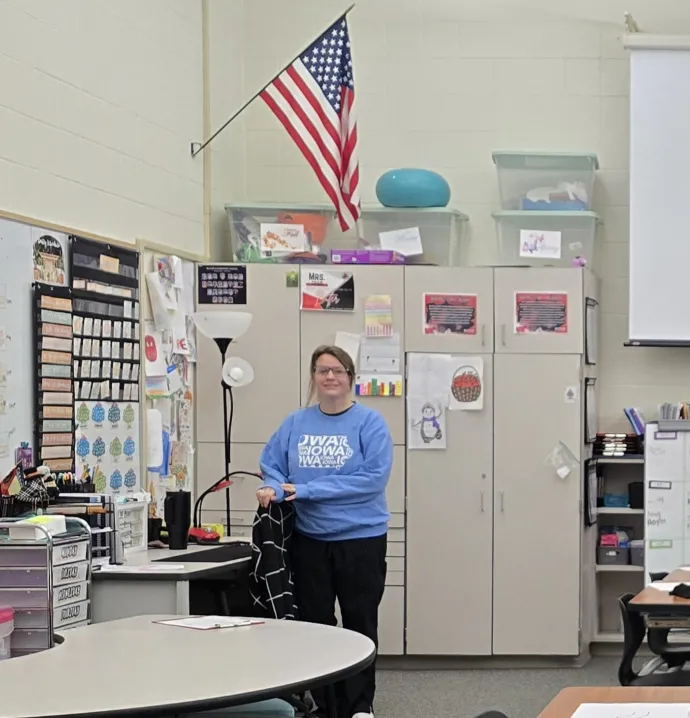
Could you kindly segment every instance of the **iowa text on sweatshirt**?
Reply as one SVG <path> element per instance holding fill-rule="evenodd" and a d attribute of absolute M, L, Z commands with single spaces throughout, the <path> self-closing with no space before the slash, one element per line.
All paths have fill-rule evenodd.
<path fill-rule="evenodd" d="M 324 414 L 317 405 L 296 411 L 287 418 L 268 442 L 261 455 L 260 464 L 265 486 L 275 489 L 277 501 L 286 498 L 281 483 L 291 483 L 296 486 L 296 528 L 302 533 L 313 538 L 327 540 L 341 540 L 380 536 L 386 532 L 389 518 L 385 492 L 392 465 L 393 445 L 387 425 L 379 413 L 358 403 L 336 415 Z"/>

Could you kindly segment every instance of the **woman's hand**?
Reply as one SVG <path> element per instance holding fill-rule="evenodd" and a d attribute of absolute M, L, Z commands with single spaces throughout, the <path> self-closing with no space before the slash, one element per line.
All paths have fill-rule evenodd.
<path fill-rule="evenodd" d="M 256 497 L 258 502 L 263 508 L 267 508 L 272 501 L 273 503 L 276 499 L 276 493 L 274 489 L 269 487 L 263 487 L 258 489 L 256 493 Z"/>
<path fill-rule="evenodd" d="M 292 501 L 296 499 L 296 486 L 291 483 L 284 483 L 280 485 L 286 494 L 285 501 Z"/>

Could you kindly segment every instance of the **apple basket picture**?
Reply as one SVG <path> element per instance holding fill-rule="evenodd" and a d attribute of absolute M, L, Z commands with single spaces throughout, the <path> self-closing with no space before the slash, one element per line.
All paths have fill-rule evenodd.
<path fill-rule="evenodd" d="M 482 393 L 481 377 L 475 368 L 471 366 L 462 366 L 457 369 L 452 378 L 451 391 L 455 400 L 461 403 L 472 403 L 478 401 Z"/>

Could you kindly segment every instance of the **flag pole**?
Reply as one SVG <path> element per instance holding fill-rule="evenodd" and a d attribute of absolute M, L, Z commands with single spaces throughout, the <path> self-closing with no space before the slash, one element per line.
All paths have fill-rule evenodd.
<path fill-rule="evenodd" d="M 258 97 L 289 67 L 302 55 L 303 50 L 291 60 L 238 110 L 217 130 L 203 143 L 191 143 L 191 155 L 193 159 L 204 149 L 221 133 Z M 355 6 L 354 2 L 340 15 L 338 19 L 346 17 Z M 337 20 L 327 26 L 331 27 Z M 313 43 L 310 43 L 306 46 L 308 47 Z"/>

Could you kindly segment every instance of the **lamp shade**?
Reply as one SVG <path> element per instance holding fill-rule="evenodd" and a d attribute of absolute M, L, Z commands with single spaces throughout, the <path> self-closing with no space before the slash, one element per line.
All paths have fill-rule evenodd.
<path fill-rule="evenodd" d="M 193 315 L 194 322 L 198 330 L 204 335 L 212 339 L 237 339 L 246 333 L 252 321 L 252 314 L 245 312 L 223 311 L 207 311 L 205 312 L 198 312 Z"/>
<path fill-rule="evenodd" d="M 222 369 L 222 378 L 224 383 L 231 387 L 239 387 L 246 386 L 252 382 L 254 378 L 254 372 L 252 366 L 244 359 L 237 357 L 229 357 L 224 363 Z"/>

